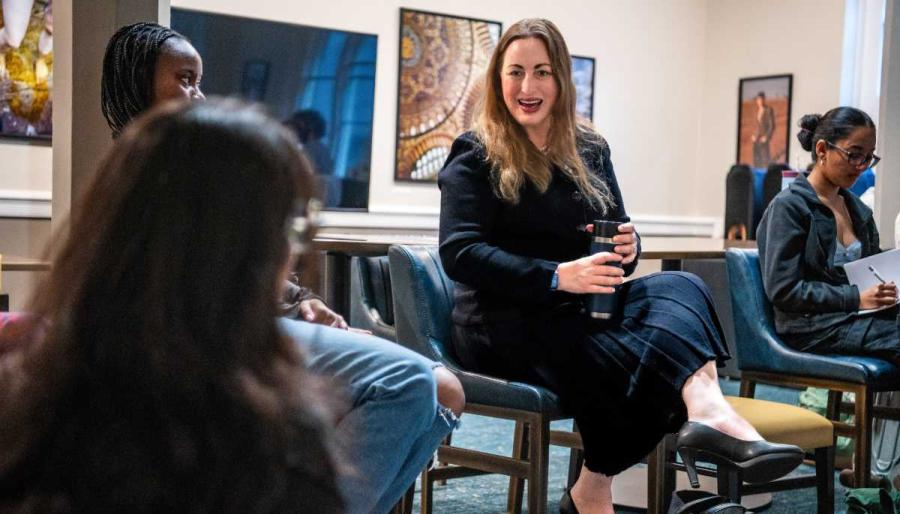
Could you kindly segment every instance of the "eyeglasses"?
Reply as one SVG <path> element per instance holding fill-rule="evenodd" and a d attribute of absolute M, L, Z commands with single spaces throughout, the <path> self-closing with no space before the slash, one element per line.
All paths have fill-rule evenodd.
<path fill-rule="evenodd" d="M 873 153 L 873 154 L 866 155 L 861 153 L 854 152 L 850 152 L 828 141 L 825 141 L 827 145 L 839 151 L 844 155 L 851 166 L 858 167 L 864 166 L 869 168 L 873 168 L 880 162 L 881 158 Z"/>
<path fill-rule="evenodd" d="M 316 199 L 311 199 L 306 202 L 306 204 L 299 209 L 300 214 L 288 219 L 285 229 L 287 239 L 290 245 L 292 253 L 299 255 L 305 253 L 311 249 L 314 236 L 319 224 L 319 214 L 321 210 L 321 202 Z"/>

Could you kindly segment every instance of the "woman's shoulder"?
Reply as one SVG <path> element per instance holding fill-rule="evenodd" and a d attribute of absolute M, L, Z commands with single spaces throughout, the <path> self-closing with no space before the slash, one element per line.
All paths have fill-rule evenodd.
<path fill-rule="evenodd" d="M 490 177 L 491 166 L 483 143 L 478 134 L 472 131 L 468 131 L 457 137 L 451 147 L 443 168 L 439 174 L 439 186 L 449 180 L 479 178 L 486 179 Z"/>
<path fill-rule="evenodd" d="M 604 161 L 609 161 L 611 152 L 608 141 L 598 132 L 590 126 L 579 126 L 576 136 L 576 145 L 584 160 L 589 163 L 595 163 L 594 167 L 602 169 Z"/>
<path fill-rule="evenodd" d="M 774 214 L 781 216 L 787 215 L 798 216 L 811 212 L 806 200 L 804 197 L 788 187 L 779 192 L 770 202 L 766 208 L 766 212 L 770 216 Z"/>
<path fill-rule="evenodd" d="M 466 152 L 482 159 L 486 159 L 486 147 L 481 137 L 477 132 L 470 130 L 459 135 L 454 141 L 451 147 L 450 155 Z"/>
<path fill-rule="evenodd" d="M 798 229 L 808 229 L 812 219 L 812 211 L 804 195 L 789 187 L 779 192 L 767 205 L 760 221 L 757 233 L 764 232 L 769 232 L 783 236 L 790 234 L 797 235 L 793 232 Z"/>

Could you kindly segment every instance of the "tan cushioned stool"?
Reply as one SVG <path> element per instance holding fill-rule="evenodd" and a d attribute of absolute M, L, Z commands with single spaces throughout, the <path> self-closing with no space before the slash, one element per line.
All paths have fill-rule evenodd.
<path fill-rule="evenodd" d="M 834 442 L 833 425 L 828 419 L 814 412 L 793 405 L 749 398 L 727 396 L 726 399 L 736 412 L 746 419 L 766 440 L 775 443 L 792 444 L 804 449 L 808 450 L 833 446 Z"/>

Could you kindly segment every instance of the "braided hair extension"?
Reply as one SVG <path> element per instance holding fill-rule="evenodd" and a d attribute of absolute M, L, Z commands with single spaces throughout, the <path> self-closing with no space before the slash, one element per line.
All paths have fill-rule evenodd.
<path fill-rule="evenodd" d="M 172 29 L 151 22 L 140 22 L 120 28 L 108 42 L 104 58 L 101 85 L 101 104 L 103 114 L 115 136 L 136 116 L 148 108 L 152 102 L 154 73 L 161 46 L 171 37 L 187 39 Z"/>

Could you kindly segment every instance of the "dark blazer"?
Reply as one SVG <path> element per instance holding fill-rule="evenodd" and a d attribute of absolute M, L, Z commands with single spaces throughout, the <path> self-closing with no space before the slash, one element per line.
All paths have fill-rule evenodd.
<path fill-rule="evenodd" d="M 466 325 L 517 320 L 539 311 L 543 312 L 567 303 L 580 302 L 580 295 L 550 290 L 551 278 L 558 264 L 588 255 L 590 236 L 583 229 L 584 225 L 598 219 L 628 221 L 610 158 L 609 148 L 605 141 L 582 152 L 582 157 L 589 168 L 600 176 L 609 188 L 616 204 L 605 215 L 591 207 L 571 180 L 559 169 L 554 170 L 552 182 L 543 194 L 528 183 L 523 187 L 519 202 L 514 205 L 500 199 L 494 192 L 490 162 L 486 160 L 485 149 L 474 133 L 465 133 L 454 142 L 438 181 L 441 190 L 440 255 L 446 274 L 456 282 L 453 322 Z M 636 259 L 624 269 L 629 275 L 637 265 Z"/>
<path fill-rule="evenodd" d="M 835 218 L 831 210 L 820 201 L 805 175 L 801 173 L 793 183 L 774 198 L 763 215 L 757 231 L 761 270 L 766 294 L 774 305 L 776 329 L 781 334 L 809 334 L 827 330 L 854 317 L 859 308 L 859 289 L 849 284 L 843 267 L 833 265 L 837 234 Z M 863 257 L 880 252 L 878 233 L 871 210 L 849 191 L 842 189 L 838 193 L 845 199 L 851 219 L 854 233 L 861 243 Z"/>

